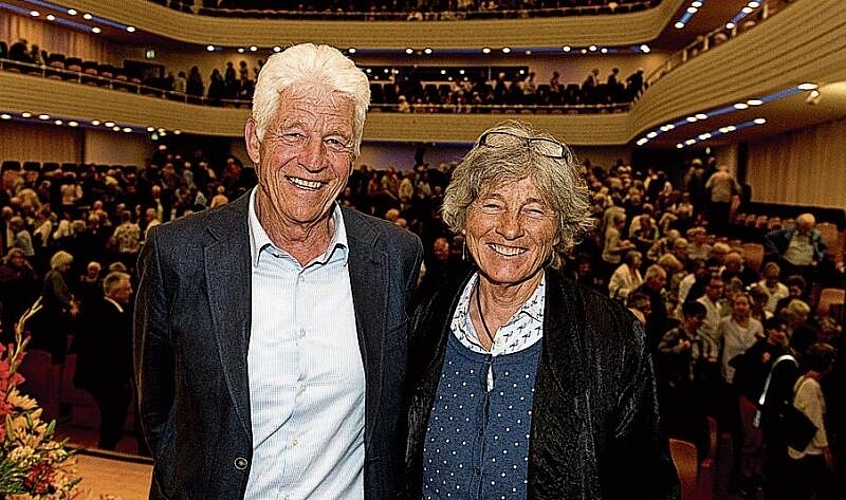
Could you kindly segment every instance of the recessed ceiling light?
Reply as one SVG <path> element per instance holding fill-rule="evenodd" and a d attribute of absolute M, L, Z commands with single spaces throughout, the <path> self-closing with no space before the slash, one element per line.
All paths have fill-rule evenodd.
<path fill-rule="evenodd" d="M 569 52 L 571 51 L 571 47 L 569 45 L 565 45 L 562 47 L 562 51 L 565 52 Z"/>
<path fill-rule="evenodd" d="M 588 52 L 587 49 L 581 49 L 580 52 L 582 54 L 586 54 Z"/>
<path fill-rule="evenodd" d="M 248 49 L 252 52 L 256 52 L 258 50 L 257 46 L 253 45 Z"/>
<path fill-rule="evenodd" d="M 49 114 L 39 114 L 38 117 L 41 120 L 48 120 L 51 118 Z"/>
<path fill-rule="evenodd" d="M 136 30 L 137 29 L 133 26 L 127 26 L 126 29 L 126 31 L 130 33 L 134 33 Z"/>
<path fill-rule="evenodd" d="M 638 140 L 636 144 L 639 146 L 641 146 L 647 143 L 648 141 L 648 139 L 644 138 L 642 138 Z"/>
<path fill-rule="evenodd" d="M 692 145 L 696 143 L 696 140 L 694 139 L 689 139 L 685 141 L 686 146 L 687 145 Z"/>
<path fill-rule="evenodd" d="M 207 51 L 212 52 L 216 49 L 215 48 L 214 45 L 208 45 L 206 48 Z"/>
<path fill-rule="evenodd" d="M 694 116 L 688 116 L 685 120 L 691 123 L 693 123 L 699 120 Z"/>
<path fill-rule="evenodd" d="M 245 51 L 245 49 L 243 47 L 239 47 L 237 50 L 238 53 L 244 53 Z"/>
<path fill-rule="evenodd" d="M 709 133 L 704 133 L 699 135 L 698 134 L 698 138 L 703 141 L 711 138 L 713 136 Z"/>
<path fill-rule="evenodd" d="M 57 125 L 62 125 L 64 122 L 60 119 L 58 119 L 54 121 L 54 124 Z"/>
<path fill-rule="evenodd" d="M 708 117 L 708 115 L 703 113 L 699 113 L 694 116 L 699 120 L 706 120 Z"/>
<path fill-rule="evenodd" d="M 766 123 L 768 121 L 764 118 L 760 117 L 761 118 L 756 118 L 754 121 L 755 124 L 761 125 Z"/>
<path fill-rule="evenodd" d="M 182 132 L 181 130 L 177 129 L 172 132 L 176 135 L 180 135 Z"/>
<path fill-rule="evenodd" d="M 487 47 L 485 47 L 482 49 L 482 53 L 487 54 L 489 54 L 491 51 L 491 49 Z"/>
<path fill-rule="evenodd" d="M 278 53 L 282 51 L 282 48 L 279 46 L 274 46 L 273 48 L 273 52 L 276 53 Z"/>
<path fill-rule="evenodd" d="M 446 75 L 446 71 L 445 69 L 441 69 L 440 74 L 442 75 Z"/>
<path fill-rule="evenodd" d="M 741 9 L 742 14 L 743 13 L 748 15 L 748 14 L 752 13 L 754 9 L 748 6 L 745 7 Z"/>
<path fill-rule="evenodd" d="M 92 120 L 91 123 L 91 125 L 96 126 L 98 126 L 102 123 L 98 120 Z"/>
<path fill-rule="evenodd" d="M 686 9 L 687 13 L 694 14 L 699 11 L 698 10 L 696 7 L 691 6 Z"/>
<path fill-rule="evenodd" d="M 506 54 L 510 53 L 511 51 L 512 50 L 508 47 L 503 47 L 502 50 L 503 53 Z"/>
<path fill-rule="evenodd" d="M 674 27 L 677 29 L 682 29 L 685 27 L 685 23 L 683 23 L 679 21 L 674 24 Z"/>
<path fill-rule="evenodd" d="M 642 44 L 640 47 L 640 50 L 644 53 L 649 53 L 651 52 L 651 48 L 646 44 Z"/>
<path fill-rule="evenodd" d="M 128 133 L 132 132 L 132 129 L 129 127 L 125 127 L 121 130 L 123 130 L 123 132 Z"/>
<path fill-rule="evenodd" d="M 680 149 L 684 148 L 684 144 L 680 143 L 679 142 L 676 146 L 677 149 Z"/>
<path fill-rule="evenodd" d="M 348 50 L 348 53 L 351 54 L 355 54 L 356 52 L 356 48 L 352 47 L 351 46 Z"/>
<path fill-rule="evenodd" d="M 655 138 L 658 134 L 656 133 L 658 132 L 652 131 L 645 136 L 649 139 Z"/>
<path fill-rule="evenodd" d="M 68 124 L 71 127 L 78 127 L 79 123 L 76 121 L 69 121 Z"/>
<path fill-rule="evenodd" d="M 104 124 L 104 126 L 110 128 L 115 126 L 115 123 L 111 121 L 106 121 Z"/>
<path fill-rule="evenodd" d="M 460 75 L 464 75 L 465 74 L 465 70 L 464 69 L 460 69 L 459 72 Z"/>
<path fill-rule="evenodd" d="M 747 104 L 751 106 L 758 106 L 763 104 L 763 101 L 759 99 L 751 99 L 747 101 Z"/>
<path fill-rule="evenodd" d="M 95 26 L 91 28 L 91 31 L 96 34 L 98 34 L 102 32 L 101 28 Z"/>
<path fill-rule="evenodd" d="M 753 0 L 754 1 L 750 1 L 748 4 L 749 7 L 754 9 L 760 7 L 761 3 Z"/>
<path fill-rule="evenodd" d="M 734 108 L 739 110 L 743 110 L 748 108 L 750 106 L 744 102 L 740 102 L 735 104 L 734 103 Z"/>
<path fill-rule="evenodd" d="M 75 16 L 78 14 L 77 10 L 71 8 L 67 10 L 68 15 Z"/>
<path fill-rule="evenodd" d="M 49 13 L 46 17 L 46 19 L 50 21 L 54 21 L 56 19 L 54 15 L 50 14 Z"/>
<path fill-rule="evenodd" d="M 722 133 L 727 133 L 731 132 L 730 128 L 726 126 L 727 127 L 722 127 L 718 130 Z"/>
<path fill-rule="evenodd" d="M 591 52 L 595 52 L 597 50 L 597 46 L 595 45 L 590 45 L 588 48 Z"/>
<path fill-rule="evenodd" d="M 818 88 L 818 85 L 814 83 L 801 83 L 797 88 L 804 91 L 816 89 Z"/>
<path fill-rule="evenodd" d="M 33 10 L 29 12 L 32 17 L 38 17 L 40 16 L 40 12 L 35 10 Z"/>
<path fill-rule="evenodd" d="M 691 6 L 698 8 L 702 7 L 703 3 L 702 2 L 697 0 L 698 1 L 695 1 L 691 2 Z"/>
<path fill-rule="evenodd" d="M 116 131 L 121 131 L 121 127 L 116 125 L 112 127 L 112 130 L 118 132 Z"/>
<path fill-rule="evenodd" d="M 149 126 L 146 128 L 147 132 L 151 132 L 155 131 L 155 128 L 151 126 Z"/>
<path fill-rule="evenodd" d="M 24 118 L 30 118 L 32 117 L 32 113 L 28 112 L 22 112 L 21 115 Z"/>
<path fill-rule="evenodd" d="M 735 23 L 731 22 L 727 22 L 729 23 L 726 23 L 725 28 L 730 30 L 734 29 L 736 27 Z"/>
<path fill-rule="evenodd" d="M 608 49 L 604 47 L 599 51 L 604 54 L 608 53 Z"/>
<path fill-rule="evenodd" d="M 7 120 L 9 120 L 13 117 L 9 114 L 5 113 L 1 114 L 0 115 L 0 119 Z"/>
<path fill-rule="evenodd" d="M 89 13 L 85 13 L 83 16 L 83 18 L 87 20 L 90 20 L 94 17 Z"/>
<path fill-rule="evenodd" d="M 370 68 L 366 68 L 365 71 L 367 74 L 371 74 L 372 73 L 372 69 Z"/>
<path fill-rule="evenodd" d="M 532 53 L 532 51 L 530 50 L 526 50 L 525 53 L 525 55 L 531 55 Z"/>

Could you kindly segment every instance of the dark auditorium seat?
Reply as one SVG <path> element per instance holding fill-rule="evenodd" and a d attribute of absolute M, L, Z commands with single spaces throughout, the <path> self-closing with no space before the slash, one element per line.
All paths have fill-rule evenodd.
<path fill-rule="evenodd" d="M 78 169 L 78 164 L 69 162 L 65 162 L 61 164 L 61 170 L 64 172 L 76 172 Z"/>
<path fill-rule="evenodd" d="M 19 161 L 15 160 L 4 160 L 0 166 L 0 172 L 4 172 L 8 170 L 13 171 L 21 171 L 21 165 Z"/>
<path fill-rule="evenodd" d="M 82 73 L 82 62 L 81 58 L 75 57 L 67 57 L 65 61 L 65 70 L 71 72 L 78 73 Z M 66 80 L 79 80 L 80 76 L 76 74 L 65 73 L 63 77 Z"/>
<path fill-rule="evenodd" d="M 81 66 L 83 74 L 89 76 L 82 76 L 82 83 L 90 85 L 98 85 L 98 78 L 91 78 L 98 76 L 98 70 L 99 64 L 95 61 L 84 61 Z"/>
<path fill-rule="evenodd" d="M 41 169 L 43 173 L 56 171 L 61 170 L 61 165 L 57 162 L 44 162 Z"/>
<path fill-rule="evenodd" d="M 25 171 L 29 171 L 40 172 L 41 170 L 41 163 L 36 161 L 25 161 L 23 164 L 23 170 Z"/>

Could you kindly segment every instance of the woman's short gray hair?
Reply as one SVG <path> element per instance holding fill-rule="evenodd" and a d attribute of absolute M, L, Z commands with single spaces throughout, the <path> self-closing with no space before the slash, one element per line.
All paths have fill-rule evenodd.
<path fill-rule="evenodd" d="M 57 270 L 61 267 L 65 265 L 70 265 L 73 261 L 73 256 L 69 253 L 65 251 L 60 250 L 53 255 L 50 260 L 50 266 L 52 270 Z"/>
<path fill-rule="evenodd" d="M 365 73 L 355 66 L 354 62 L 330 45 L 316 45 L 309 42 L 292 46 L 281 52 L 270 56 L 258 76 L 253 98 L 252 116 L 256 123 L 258 137 L 262 140 L 265 129 L 276 110 L 282 92 L 293 87 L 321 86 L 331 92 L 340 94 L 351 101 L 354 107 L 354 154 L 359 157 L 361 141 L 371 94 L 368 79 Z"/>
<path fill-rule="evenodd" d="M 466 227 L 468 207 L 477 199 L 484 185 L 518 181 L 530 177 L 556 214 L 556 230 L 560 240 L 554 250 L 560 254 L 567 253 L 594 224 L 590 214 L 590 197 L 586 183 L 579 171 L 574 155 L 568 146 L 562 143 L 546 132 L 536 130 L 528 123 L 517 121 L 507 121 L 494 126 L 483 133 L 452 174 L 452 179 L 446 190 L 442 209 L 444 221 L 453 232 L 459 233 Z M 562 158 L 548 156 L 531 147 L 518 143 L 500 147 L 481 145 L 481 137 L 493 132 L 499 132 L 531 139 L 546 139 L 561 144 Z"/>

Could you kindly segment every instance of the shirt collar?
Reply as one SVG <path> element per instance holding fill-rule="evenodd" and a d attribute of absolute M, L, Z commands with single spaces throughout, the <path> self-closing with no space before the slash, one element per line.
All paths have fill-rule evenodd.
<path fill-rule="evenodd" d="M 256 212 L 255 207 L 257 192 L 257 188 L 254 188 L 249 198 L 248 221 L 250 239 L 251 261 L 254 267 L 258 266 L 260 258 L 266 249 L 272 248 L 289 257 L 288 252 L 274 245 L 259 221 Z M 340 251 L 339 257 L 346 265 L 348 257 L 348 240 L 343 215 L 339 205 L 334 202 L 331 218 L 335 228 L 334 233 L 324 253 L 317 257 L 314 262 L 326 263 L 335 253 L 335 249 Z"/>
<path fill-rule="evenodd" d="M 118 309 L 120 313 L 124 312 L 123 306 L 119 303 L 107 296 L 104 296 L 105 300 L 111 303 Z"/>

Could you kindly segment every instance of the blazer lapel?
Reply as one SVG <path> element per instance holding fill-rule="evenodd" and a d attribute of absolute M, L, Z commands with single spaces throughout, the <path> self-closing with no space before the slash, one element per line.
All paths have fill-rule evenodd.
<path fill-rule="evenodd" d="M 374 251 L 377 235 L 367 224 L 352 211 L 343 210 L 343 214 L 348 236 L 349 251 L 349 273 L 360 349 L 365 371 L 366 382 L 365 403 L 365 447 L 369 449 L 377 419 L 380 414 L 379 408 L 382 394 L 383 361 L 382 357 L 385 347 L 385 313 L 387 306 L 388 283 L 386 254 Z"/>
<path fill-rule="evenodd" d="M 251 436 L 251 428 L 247 356 L 250 332 L 251 300 L 251 278 L 249 234 L 247 214 L 249 194 L 232 203 L 229 217 L 221 218 L 221 224 L 208 228 L 216 239 L 205 247 L 205 271 L 208 295 L 215 335 L 219 350 L 220 360 L 235 410 L 247 436 Z"/>

